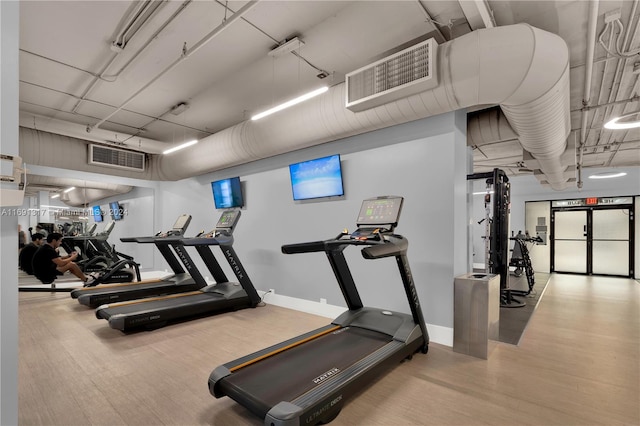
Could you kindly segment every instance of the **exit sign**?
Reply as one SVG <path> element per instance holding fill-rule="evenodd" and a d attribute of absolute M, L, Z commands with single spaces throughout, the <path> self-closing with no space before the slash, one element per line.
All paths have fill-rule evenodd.
<path fill-rule="evenodd" d="M 598 198 L 596 197 L 588 197 L 590 198 L 586 198 L 586 205 L 597 205 L 598 203 Z"/>

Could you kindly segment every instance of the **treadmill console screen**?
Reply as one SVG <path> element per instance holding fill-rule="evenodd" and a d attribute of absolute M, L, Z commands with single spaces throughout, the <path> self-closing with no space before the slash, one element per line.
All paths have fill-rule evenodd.
<path fill-rule="evenodd" d="M 184 215 L 179 216 L 179 217 L 174 224 L 171 233 L 174 234 L 179 234 L 183 235 L 185 232 L 191 220 L 191 215 L 184 214 Z"/>
<path fill-rule="evenodd" d="M 403 197 L 380 197 L 364 200 L 357 220 L 357 226 L 375 226 L 390 225 L 394 227 L 397 225 L 403 201 Z"/>
<path fill-rule="evenodd" d="M 234 228 L 240 216 L 240 210 L 228 210 L 223 213 L 218 221 L 216 225 L 216 229 L 223 229 L 228 230 Z"/>

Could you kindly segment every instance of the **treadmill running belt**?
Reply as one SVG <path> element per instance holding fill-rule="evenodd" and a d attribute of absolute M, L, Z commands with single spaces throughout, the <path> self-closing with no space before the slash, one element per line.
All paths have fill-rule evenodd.
<path fill-rule="evenodd" d="M 234 399 L 240 398 L 244 401 L 251 399 L 251 408 L 264 416 L 273 406 L 282 401 L 291 401 L 393 340 L 391 336 L 374 331 L 352 327 L 346 327 L 338 330 L 238 370 L 222 380 L 220 384 L 225 393 Z"/>

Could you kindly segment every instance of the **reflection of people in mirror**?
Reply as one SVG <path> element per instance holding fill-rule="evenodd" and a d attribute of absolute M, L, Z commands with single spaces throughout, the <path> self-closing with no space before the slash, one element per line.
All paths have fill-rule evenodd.
<path fill-rule="evenodd" d="M 50 233 L 46 239 L 46 243 L 42 245 L 34 255 L 32 263 L 34 275 L 45 284 L 51 284 L 57 277 L 69 271 L 85 283 L 85 285 L 90 285 L 96 279 L 92 276 L 86 276 L 74 261 L 79 254 L 73 250 L 68 256 L 61 257 L 57 251 L 61 244 L 63 236 L 59 233 Z"/>
<path fill-rule="evenodd" d="M 22 250 L 26 245 L 26 234 L 22 229 L 21 225 L 19 223 L 18 226 L 18 240 L 19 250 Z"/>

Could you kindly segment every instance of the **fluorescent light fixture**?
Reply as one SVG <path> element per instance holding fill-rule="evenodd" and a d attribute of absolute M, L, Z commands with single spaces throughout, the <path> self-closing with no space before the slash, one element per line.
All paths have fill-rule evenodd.
<path fill-rule="evenodd" d="M 60 194 L 56 194 L 50 197 L 53 198 L 51 199 L 58 198 L 60 197 Z"/>
<path fill-rule="evenodd" d="M 601 172 L 603 173 L 599 173 L 592 175 L 589 176 L 590 179 L 604 179 L 621 177 L 627 175 L 627 173 L 625 172 Z"/>
<path fill-rule="evenodd" d="M 279 105 L 270 109 L 255 115 L 250 119 L 257 120 L 282 110 L 290 107 L 324 93 L 328 90 L 328 86 L 324 86 L 320 88 Z"/>
<path fill-rule="evenodd" d="M 640 112 L 636 112 L 628 114 L 618 117 L 611 120 L 604 125 L 605 128 L 615 130 L 623 129 L 640 128 L 640 118 L 638 118 L 634 121 L 630 121 L 618 122 L 621 120 L 630 118 L 633 116 L 639 116 Z"/>
<path fill-rule="evenodd" d="M 180 150 L 198 143 L 198 140 L 192 140 L 190 141 L 182 144 L 169 149 L 163 151 L 163 154 L 169 154 L 174 152 Z"/>
<path fill-rule="evenodd" d="M 474 192 L 473 195 L 484 195 L 488 193 L 485 191 L 481 192 Z M 495 192 L 492 190 L 488 192 L 490 193 L 488 194 L 492 194 Z"/>
<path fill-rule="evenodd" d="M 63 191 L 64 193 L 68 193 L 76 188 L 74 187 L 70 187 L 68 188 Z"/>

